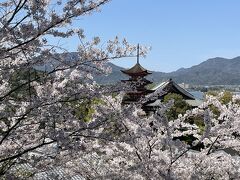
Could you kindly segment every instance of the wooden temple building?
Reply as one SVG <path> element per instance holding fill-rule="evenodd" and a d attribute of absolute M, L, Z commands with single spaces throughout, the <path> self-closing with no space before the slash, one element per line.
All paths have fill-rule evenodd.
<path fill-rule="evenodd" d="M 192 107 L 197 107 L 202 104 L 202 100 L 200 100 L 196 98 L 189 92 L 185 89 L 179 85 L 170 78 L 170 79 L 158 85 L 151 89 L 152 90 L 157 94 L 157 92 L 163 92 L 162 95 L 158 96 L 156 99 L 149 101 L 148 102 L 144 104 L 144 110 L 147 111 L 155 111 L 160 105 L 161 107 L 161 103 L 166 95 L 170 93 L 173 93 L 181 95 L 186 102 L 187 103 Z"/>
<path fill-rule="evenodd" d="M 148 85 L 153 83 L 147 79 L 146 78 L 147 75 L 152 74 L 152 73 L 141 66 L 139 62 L 139 47 L 138 45 L 137 58 L 137 62 L 132 68 L 125 70 L 121 70 L 122 72 L 130 77 L 128 80 L 122 80 L 122 82 L 129 83 L 130 87 L 131 86 L 130 90 L 126 92 L 125 96 L 123 99 L 123 104 L 127 104 L 137 102 L 143 97 L 152 93 L 165 92 L 163 93 L 158 93 L 162 95 L 160 95 L 155 98 L 148 101 L 144 103 L 142 107 L 145 112 L 149 112 L 154 111 L 160 106 L 163 99 L 166 94 L 171 93 L 175 93 L 181 95 L 186 102 L 193 107 L 195 107 L 199 106 L 202 102 L 202 101 L 197 99 L 189 92 L 180 86 L 175 82 L 171 79 L 160 84 L 151 89 L 147 88 L 147 84 Z"/>
<path fill-rule="evenodd" d="M 141 66 L 139 62 L 139 46 L 138 44 L 137 58 L 137 62 L 132 68 L 125 70 L 121 70 L 123 73 L 129 76 L 129 79 L 127 80 L 122 80 L 122 82 L 128 83 L 131 88 L 126 94 L 124 98 L 123 103 L 126 104 L 139 101 L 141 97 L 143 97 L 155 91 L 153 90 L 151 90 L 145 87 L 148 85 L 153 83 L 145 78 L 145 77 L 150 74 L 152 74 L 152 73 Z"/>

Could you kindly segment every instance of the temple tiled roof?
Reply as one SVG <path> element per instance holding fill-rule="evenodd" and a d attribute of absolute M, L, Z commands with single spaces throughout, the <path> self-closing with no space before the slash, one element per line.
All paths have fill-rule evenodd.
<path fill-rule="evenodd" d="M 169 80 L 160 84 L 152 89 L 152 90 L 157 91 L 165 91 L 167 93 L 176 93 L 182 95 L 184 99 L 196 100 L 195 99 L 195 97 L 190 93 L 188 91 L 181 87 L 171 79 L 169 79 Z"/>
<path fill-rule="evenodd" d="M 147 70 L 140 65 L 140 63 L 136 63 L 132 68 L 125 70 L 121 70 L 122 72 L 131 76 L 132 75 L 140 75 L 140 74 L 144 75 L 153 74 Z"/>
<path fill-rule="evenodd" d="M 182 95 L 184 99 L 189 105 L 193 107 L 197 107 L 202 104 L 202 100 L 197 99 L 189 92 L 180 86 L 171 79 L 169 79 L 169 80 L 162 83 L 158 85 L 151 89 L 154 91 L 153 93 L 157 94 L 161 92 L 162 92 L 162 96 L 158 97 L 160 99 L 158 99 L 151 101 L 148 102 L 144 105 L 147 107 L 158 107 L 162 106 L 162 99 L 166 94 L 170 93 L 174 93 Z"/>

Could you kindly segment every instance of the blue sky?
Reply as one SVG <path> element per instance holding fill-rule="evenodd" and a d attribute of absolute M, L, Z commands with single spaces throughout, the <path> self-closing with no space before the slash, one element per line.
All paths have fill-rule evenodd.
<path fill-rule="evenodd" d="M 141 64 L 148 69 L 157 71 L 168 72 L 176 70 L 182 67 L 190 67 L 204 61 L 209 58 L 220 57 L 232 58 L 240 55 L 240 0 L 149 0 L 113 0 L 108 4 L 103 6 L 100 13 L 96 13 L 90 16 L 83 17 L 78 21 L 77 26 L 83 28 L 88 38 L 95 36 L 99 36 L 104 41 L 112 39 L 117 35 L 121 38 L 126 38 L 130 43 L 135 44 L 139 43 L 142 45 L 151 46 L 152 48 L 146 58 L 141 58 Z M 136 58 L 132 58 L 114 61 L 115 64 L 125 67 L 130 67 L 136 62 Z"/>

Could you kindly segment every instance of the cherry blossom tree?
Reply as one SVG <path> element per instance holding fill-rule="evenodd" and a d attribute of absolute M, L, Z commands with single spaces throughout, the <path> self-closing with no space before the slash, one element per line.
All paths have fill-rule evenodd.
<path fill-rule="evenodd" d="M 86 150 L 75 154 L 74 158 L 66 156 L 66 161 L 65 168 L 71 167 L 72 172 L 79 173 L 90 179 L 185 179 L 239 179 L 240 175 L 239 122 L 239 96 L 234 96 L 231 102 L 226 105 L 221 103 L 221 93 L 218 97 L 209 96 L 204 104 L 198 108 L 187 111 L 185 115 L 179 115 L 178 119 L 171 121 L 167 120 L 166 112 L 174 103 L 170 101 L 167 105 L 163 104 L 159 109 L 157 113 L 150 117 L 138 116 L 143 113 L 138 107 L 130 106 L 118 109 L 122 116 L 118 120 L 117 129 L 112 129 L 111 139 L 109 139 L 109 133 L 106 129 L 101 132 L 100 136 L 96 137 L 95 141 L 84 141 Z M 193 123 L 189 123 L 189 118 L 201 116 L 204 124 L 204 129 Z M 216 116 L 208 109 L 212 105 L 216 106 L 220 112 L 220 116 Z M 121 100 L 116 100 L 110 104 L 120 107 Z M 181 137 L 192 137 L 190 142 Z M 91 169 L 91 173 L 89 173 L 88 169 Z M 85 136 L 90 136 L 86 133 Z"/>
<path fill-rule="evenodd" d="M 109 0 L 69 0 L 65 1 L 57 0 L 8 0 L 0 4 L 1 8 L 0 29 L 0 56 L 1 60 L 0 67 L 0 145 L 0 157 L 1 175 L 5 174 L 13 165 L 29 161 L 35 157 L 37 153 L 43 154 L 40 156 L 46 159 L 52 158 L 46 148 L 56 146 L 56 149 L 80 151 L 83 147 L 75 134 L 85 131 L 91 131 L 99 129 L 107 120 L 108 116 L 99 118 L 97 115 L 94 115 L 91 122 L 85 122 L 83 117 L 79 114 L 79 108 L 85 101 L 101 101 L 93 105 L 98 106 L 106 102 L 101 102 L 102 96 L 119 91 L 118 87 L 111 87 L 105 88 L 96 84 L 91 76 L 107 73 L 111 70 L 105 64 L 110 60 L 134 55 L 136 47 L 132 46 L 125 40 L 120 41 L 117 37 L 113 40 L 109 40 L 103 47 L 99 38 L 95 37 L 90 42 L 85 38 L 83 30 L 72 28 L 72 24 L 77 21 L 79 17 L 87 16 L 99 10 Z M 61 39 L 69 38 L 74 37 L 79 41 L 77 56 L 74 60 L 68 58 L 67 51 L 56 43 Z M 42 71 L 41 67 L 47 67 L 47 71 Z M 145 51 L 142 47 L 142 52 L 144 55 Z"/>
<path fill-rule="evenodd" d="M 167 119 L 166 112 L 173 106 L 173 101 L 163 104 L 152 116 L 145 116 L 141 108 L 141 103 L 158 96 L 159 91 L 151 94 L 138 103 L 124 106 L 122 104 L 123 93 L 122 86 L 102 86 L 94 83 L 93 76 L 111 71 L 106 65 L 109 60 L 130 56 L 134 56 L 136 49 L 125 40 L 120 41 L 118 37 L 103 44 L 97 36 L 90 41 L 85 38 L 83 29 L 73 29 L 72 24 L 80 17 L 86 16 L 96 12 L 109 1 L 101 0 L 9 0 L 1 3 L 0 48 L 0 143 L 0 175 L 4 178 L 23 178 L 32 177 L 35 173 L 46 171 L 52 167 L 61 167 L 71 177 L 77 174 L 86 179 L 240 179 L 240 161 L 239 157 L 240 147 L 239 135 L 240 121 L 240 96 L 233 96 L 231 101 L 224 105 L 220 100 L 223 94 L 219 93 L 218 97 L 208 96 L 202 106 L 188 111 L 172 121 Z M 57 44 L 50 44 L 69 37 L 75 37 L 79 42 L 77 58 L 70 60 L 67 51 Z M 26 163 L 32 166 L 31 172 L 19 175 L 14 171 L 14 167 Z M 194 116 L 200 118 L 202 126 L 191 120 Z M 146 49 L 141 47 L 141 55 L 146 54 Z M 218 113 L 213 112 L 212 107 L 216 108 Z M 48 67 L 44 72 L 40 67 Z M 50 42 L 50 38 L 55 40 Z"/>

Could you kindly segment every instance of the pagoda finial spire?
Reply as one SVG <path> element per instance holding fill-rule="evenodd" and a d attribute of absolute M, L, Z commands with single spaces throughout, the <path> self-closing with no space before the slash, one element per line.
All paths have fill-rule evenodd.
<path fill-rule="evenodd" d="M 139 44 L 138 42 L 137 49 L 137 64 L 139 64 Z"/>

